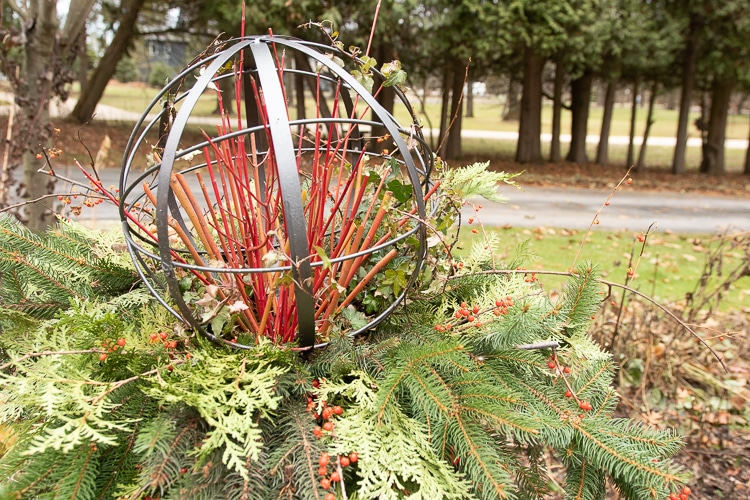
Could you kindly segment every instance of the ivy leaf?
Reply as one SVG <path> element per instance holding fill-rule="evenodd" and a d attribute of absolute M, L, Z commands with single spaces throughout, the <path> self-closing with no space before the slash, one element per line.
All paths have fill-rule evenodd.
<path fill-rule="evenodd" d="M 405 83 L 407 75 L 406 72 L 402 70 L 400 61 L 396 60 L 386 63 L 382 66 L 381 71 L 386 78 L 385 82 L 383 84 L 384 87 L 399 86 Z"/>
<path fill-rule="evenodd" d="M 374 82 L 373 78 L 369 73 L 365 73 L 358 70 L 353 70 L 351 73 L 354 78 L 369 92 L 371 93 L 373 88 Z"/>
<path fill-rule="evenodd" d="M 320 258 L 323 263 L 324 270 L 325 269 L 330 269 L 331 267 L 331 261 L 330 259 L 323 248 L 319 246 L 314 246 L 314 248 L 317 254 Z"/>
<path fill-rule="evenodd" d="M 392 179 L 387 185 L 388 190 L 392 193 L 393 197 L 400 203 L 404 203 L 408 201 L 412 196 L 412 188 L 410 185 L 406 185 L 397 179 Z"/>

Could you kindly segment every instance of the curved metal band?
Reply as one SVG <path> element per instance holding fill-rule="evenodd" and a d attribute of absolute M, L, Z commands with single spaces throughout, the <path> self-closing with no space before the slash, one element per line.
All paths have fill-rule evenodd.
<path fill-rule="evenodd" d="M 315 340 L 315 315 L 308 239 L 294 144 L 292 139 L 290 126 L 285 107 L 274 105 L 285 101 L 275 61 L 267 43 L 253 43 L 250 47 L 254 56 L 265 107 L 271 138 L 273 155 L 276 161 L 277 172 L 292 265 L 298 322 L 298 337 L 300 348 L 313 347 Z"/>

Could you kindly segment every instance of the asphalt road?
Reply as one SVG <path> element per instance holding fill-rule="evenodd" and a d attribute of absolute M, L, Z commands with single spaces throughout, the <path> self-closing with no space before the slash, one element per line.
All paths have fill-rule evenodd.
<path fill-rule="evenodd" d="M 481 200 L 471 201 L 482 206 L 479 216 L 483 224 L 490 226 L 535 227 L 542 226 L 575 229 L 584 229 L 590 225 L 596 213 L 600 209 L 598 228 L 613 230 L 625 229 L 644 232 L 650 224 L 656 223 L 655 230 L 685 233 L 713 233 L 729 228 L 750 231 L 750 199 L 690 194 L 639 191 L 636 186 L 623 185 L 613 196 L 608 206 L 603 206 L 611 192 L 607 190 L 568 188 L 525 187 L 519 190 L 504 185 L 500 192 L 509 199 L 507 203 L 500 204 Z M 115 224 L 119 219 L 116 210 L 110 205 L 104 203 L 93 208 L 86 208 L 77 219 L 100 227 Z M 115 169 L 105 169 L 100 173 L 104 186 L 119 185 L 119 171 Z M 66 170 L 58 170 L 60 174 L 80 178 L 73 167 Z M 474 209 L 466 207 L 466 215 L 474 214 Z"/>
<path fill-rule="evenodd" d="M 521 190 L 506 187 L 501 191 L 510 200 L 504 204 L 472 200 L 483 205 L 478 215 L 484 224 L 495 226 L 535 227 L 542 226 L 575 229 L 586 229 L 591 224 L 599 209 L 599 223 L 595 227 L 604 229 L 644 231 L 654 222 L 656 231 L 667 231 L 683 233 L 714 233 L 727 229 L 750 230 L 750 199 L 690 194 L 639 191 L 633 186 L 623 187 L 611 199 L 608 206 L 603 206 L 611 191 L 594 189 L 526 187 Z M 469 207 L 464 211 L 470 215 L 475 211 Z"/>

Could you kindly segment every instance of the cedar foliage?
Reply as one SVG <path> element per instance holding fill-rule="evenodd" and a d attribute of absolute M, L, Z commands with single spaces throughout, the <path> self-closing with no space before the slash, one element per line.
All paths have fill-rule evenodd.
<path fill-rule="evenodd" d="M 233 351 L 210 343 L 181 326 L 139 288 L 132 288 L 132 269 L 111 249 L 112 235 L 87 232 L 67 223 L 39 238 L 5 217 L 0 219 L 3 277 L 0 283 L 1 358 L 0 363 L 0 424 L 13 430 L 14 440 L 0 460 L 0 498 L 143 499 L 263 499 L 280 498 L 321 500 L 330 492 L 321 485 L 320 458 L 324 452 L 332 457 L 324 476 L 343 475 L 330 489 L 340 498 L 538 499 L 553 492 L 546 468 L 548 454 L 554 454 L 567 469 L 564 496 L 573 499 L 603 499 L 607 479 L 628 499 L 664 498 L 687 479 L 670 458 L 682 447 L 679 436 L 612 416 L 619 398 L 611 386 L 615 365 L 586 332 L 602 296 L 594 265 L 578 267 L 560 297 L 553 301 L 536 282 L 522 272 L 495 272 L 489 251 L 478 245 L 458 264 L 440 243 L 431 247 L 430 267 L 407 303 L 369 335 L 352 338 L 346 334 L 363 318 L 357 310 L 346 309 L 328 346 L 304 357 L 289 347 L 262 342 L 252 350 Z M 495 182 L 509 179 L 476 166 L 444 173 L 443 208 L 431 223 L 446 239 L 451 227 L 447 214 L 470 196 L 494 192 Z M 333 430 L 321 430 L 324 409 L 338 406 L 342 414 L 329 417 Z M 558 341 L 559 349 L 518 349 L 519 344 Z M 341 468 L 337 457 L 358 453 L 357 462 Z M 589 402 L 591 410 L 582 410 L 578 403 Z M 122 338 L 125 347 L 112 348 Z"/>

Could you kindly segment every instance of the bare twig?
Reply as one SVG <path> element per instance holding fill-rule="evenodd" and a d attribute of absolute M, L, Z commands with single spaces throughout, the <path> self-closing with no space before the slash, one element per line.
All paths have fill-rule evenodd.
<path fill-rule="evenodd" d="M 570 267 L 571 270 L 575 268 L 576 263 L 585 244 L 589 236 L 592 232 L 592 227 L 599 223 L 599 216 L 605 207 L 609 206 L 610 201 L 623 182 L 630 178 L 630 173 L 633 167 L 631 166 L 617 184 L 611 191 L 607 198 L 596 212 L 583 238 Z"/>

